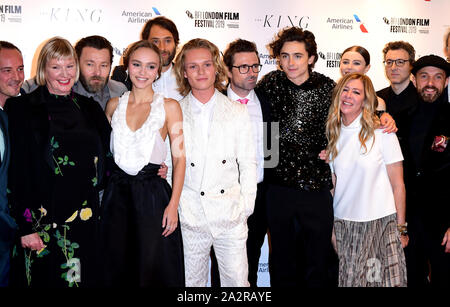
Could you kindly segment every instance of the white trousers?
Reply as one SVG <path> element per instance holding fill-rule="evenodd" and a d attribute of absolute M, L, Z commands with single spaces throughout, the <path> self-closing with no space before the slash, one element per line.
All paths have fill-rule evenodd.
<path fill-rule="evenodd" d="M 211 247 L 212 245 L 218 262 L 221 286 L 224 287 L 249 287 L 248 276 L 248 265 L 246 247 L 246 242 L 248 234 L 248 229 L 246 223 L 241 223 L 234 227 L 224 232 L 219 237 L 214 238 L 208 230 L 202 231 L 193 231 L 182 226 L 182 233 L 184 253 L 186 287 L 206 287 L 208 279 L 209 267 L 209 260 Z"/>

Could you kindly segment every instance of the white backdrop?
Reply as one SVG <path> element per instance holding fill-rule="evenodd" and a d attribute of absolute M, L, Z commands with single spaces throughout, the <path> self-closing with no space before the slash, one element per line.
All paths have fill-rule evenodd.
<path fill-rule="evenodd" d="M 443 56 L 443 37 L 450 24 L 450 0 L 347 0 L 343 1 L 327 0 L 228 0 L 224 1 L 206 0 L 80 0 L 68 2 L 49 0 L 0 0 L 0 40 L 7 40 L 18 46 L 23 51 L 26 79 L 34 75 L 37 56 L 41 47 L 46 40 L 54 36 L 62 36 L 75 44 L 80 38 L 91 35 L 102 35 L 109 39 L 113 45 L 115 54 L 113 66 L 119 64 L 122 53 L 127 46 L 140 38 L 140 33 L 146 21 L 158 15 L 163 15 L 173 20 L 177 25 L 180 35 L 181 44 L 193 38 L 200 37 L 211 40 L 223 51 L 229 42 L 237 38 L 242 38 L 256 42 L 263 66 L 260 76 L 276 68 L 276 63 L 268 57 L 266 46 L 281 28 L 294 25 L 311 31 L 315 34 L 319 53 L 319 58 L 315 70 L 325 74 L 336 80 L 340 77 L 338 69 L 340 53 L 349 46 L 361 45 L 370 51 L 372 67 L 368 73 L 377 91 L 387 86 L 382 61 L 382 48 L 388 41 L 403 40 L 410 42 L 415 48 L 417 57 L 431 53 Z M 268 287 L 267 260 L 267 245 L 265 245 L 260 265 L 261 274 L 260 285 Z"/>

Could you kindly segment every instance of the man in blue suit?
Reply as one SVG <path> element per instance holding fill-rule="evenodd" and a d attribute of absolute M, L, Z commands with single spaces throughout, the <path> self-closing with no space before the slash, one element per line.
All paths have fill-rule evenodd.
<path fill-rule="evenodd" d="M 4 41 L 0 41 L 0 287 L 7 287 L 9 278 L 9 266 L 10 248 L 12 243 L 15 230 L 17 226 L 15 222 L 9 214 L 9 210 L 7 198 L 7 176 L 10 154 L 8 131 L 8 122 L 6 114 L 3 110 L 3 106 L 8 98 L 19 95 L 24 79 L 24 68 L 22 55 L 19 49 L 12 44 Z"/>

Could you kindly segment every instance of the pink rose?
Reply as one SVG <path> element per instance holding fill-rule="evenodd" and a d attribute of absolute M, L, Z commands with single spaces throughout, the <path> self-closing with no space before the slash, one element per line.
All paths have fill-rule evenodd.
<path fill-rule="evenodd" d="M 26 209 L 23 215 L 25 218 L 26 222 L 30 222 L 31 224 L 32 220 L 32 216 L 31 212 L 29 208 L 26 208 Z"/>

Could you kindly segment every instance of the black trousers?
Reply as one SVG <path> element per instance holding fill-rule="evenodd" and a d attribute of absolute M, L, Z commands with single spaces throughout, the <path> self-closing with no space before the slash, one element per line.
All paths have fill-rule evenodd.
<path fill-rule="evenodd" d="M 329 276 L 331 264 L 330 259 L 331 237 L 334 217 L 333 216 L 332 198 L 329 190 L 317 191 L 307 191 L 270 184 L 267 191 L 267 213 L 272 250 L 271 261 L 271 286 L 276 287 L 329 287 L 331 282 Z"/>
<path fill-rule="evenodd" d="M 249 216 L 247 221 L 248 227 L 248 237 L 246 247 L 247 247 L 248 267 L 249 274 L 248 275 L 248 279 L 251 287 L 257 287 L 257 281 L 259 264 L 259 260 L 261 253 L 261 248 L 264 243 L 265 237 L 268 231 L 267 211 L 266 200 L 267 184 L 263 182 L 258 184 L 254 210 L 253 214 Z M 270 268 L 270 261 L 269 266 Z"/>
<path fill-rule="evenodd" d="M 410 214 L 408 218 L 408 225 L 409 243 L 405 250 L 405 257 L 407 268 L 408 287 L 417 288 L 429 287 L 438 288 L 450 288 L 450 254 L 445 253 L 445 246 L 440 246 L 445 232 L 445 228 L 436 229 L 431 220 L 427 223 L 424 219 L 424 215 L 415 215 Z"/>

